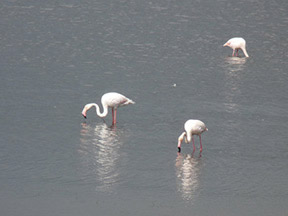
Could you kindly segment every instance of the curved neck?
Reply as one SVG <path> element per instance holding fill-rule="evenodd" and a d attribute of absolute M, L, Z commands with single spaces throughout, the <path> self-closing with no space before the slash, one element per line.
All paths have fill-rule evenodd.
<path fill-rule="evenodd" d="M 247 52 L 245 47 L 243 48 L 242 49 L 242 50 L 245 56 L 248 57 L 249 57 L 249 56 Z"/>
<path fill-rule="evenodd" d="M 186 136 L 187 138 L 187 142 L 191 142 L 192 135 L 193 134 L 189 132 L 188 131 Z"/>
<path fill-rule="evenodd" d="M 103 108 L 103 112 L 101 114 L 99 106 L 95 103 L 93 103 L 92 106 L 95 106 L 96 110 L 96 114 L 100 117 L 102 118 L 103 117 L 107 116 L 108 112 L 108 106 L 107 105 L 103 105 L 102 103 Z"/>
<path fill-rule="evenodd" d="M 186 140 L 186 132 L 184 132 L 178 137 L 178 141 L 182 142 L 185 137 Z"/>

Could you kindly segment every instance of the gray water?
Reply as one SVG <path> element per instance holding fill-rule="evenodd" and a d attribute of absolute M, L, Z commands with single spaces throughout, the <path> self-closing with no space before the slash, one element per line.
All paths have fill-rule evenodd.
<path fill-rule="evenodd" d="M 235 1 L 221 0 L 199 1 L 179 0 L 83 1 L 68 0 L 54 1 L 11 1 L 5 0 L 0 3 L 0 18 L 1 30 L 0 41 L 1 89 L 0 160 L 0 203 L 1 215 L 14 216 L 62 215 L 75 216 L 105 215 L 109 216 L 148 215 L 251 216 L 286 216 L 288 212 L 288 105 L 288 69 L 287 65 L 288 1 Z M 90 110 L 86 121 L 80 113 L 84 105 L 91 102 L 100 103 L 101 95 L 111 91 L 120 92 L 137 103 L 118 109 L 117 127 L 111 127 L 111 112 L 103 121 Z M 199 156 L 199 139 L 195 136 L 196 152 L 192 155 L 192 145 L 183 144 L 181 155 L 177 153 L 177 138 L 182 133 L 184 122 L 190 118 L 202 120 L 210 130 L 202 135 L 203 151 Z M 251 58 L 231 57 L 232 49 L 222 46 L 230 37 L 243 36 L 247 42 L 247 51 Z"/>

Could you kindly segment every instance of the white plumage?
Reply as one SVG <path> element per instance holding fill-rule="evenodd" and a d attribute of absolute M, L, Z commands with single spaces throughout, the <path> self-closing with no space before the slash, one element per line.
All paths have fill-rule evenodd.
<path fill-rule="evenodd" d="M 114 92 L 109 92 L 111 93 L 107 93 L 102 96 L 101 101 L 103 107 L 103 111 L 101 114 L 99 106 L 95 103 L 90 103 L 85 105 L 82 111 L 82 115 L 86 118 L 86 114 L 89 109 L 94 106 L 96 108 L 96 112 L 98 116 L 102 118 L 107 116 L 108 112 L 108 108 L 112 108 L 112 123 L 113 125 L 116 124 L 116 120 L 117 108 L 123 106 L 130 104 L 134 104 L 135 102 L 121 94 Z"/>
<path fill-rule="evenodd" d="M 238 56 L 238 52 L 240 48 L 241 49 L 246 57 L 250 57 L 249 56 L 246 50 L 246 42 L 243 38 L 239 37 L 235 37 L 230 39 L 223 45 L 224 47 L 227 46 L 233 49 L 232 57 L 233 55 L 234 57 L 235 51 L 236 49 L 236 56 Z"/>
<path fill-rule="evenodd" d="M 181 152 L 181 144 L 184 138 L 186 143 L 192 142 L 191 141 L 192 138 L 193 148 L 193 152 L 196 150 L 195 145 L 193 135 L 197 135 L 199 136 L 200 144 L 200 152 L 202 152 L 202 148 L 201 135 L 204 131 L 208 131 L 208 129 L 205 124 L 201 121 L 200 120 L 196 120 L 190 119 L 185 122 L 184 127 L 185 131 L 179 136 L 178 141 L 178 151 Z"/>

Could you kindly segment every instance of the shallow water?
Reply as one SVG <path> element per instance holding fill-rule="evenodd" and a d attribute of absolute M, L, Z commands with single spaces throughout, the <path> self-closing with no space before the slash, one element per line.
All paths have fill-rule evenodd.
<path fill-rule="evenodd" d="M 1 99 L 0 173 L 1 187 L 0 204 L 2 215 L 118 215 L 262 215 L 287 215 L 288 189 L 287 101 L 288 97 L 287 77 L 287 3 L 283 1 L 236 1 L 153 1 L 70 1 L 64 0 L 59 2 L 17 1 L 3 1 L 0 8 L 1 31 L 0 60 L 2 77 L 0 81 Z M 94 102 L 99 103 L 102 94 L 111 91 L 120 92 L 137 103 L 119 109 L 117 115 L 117 127 L 111 127 L 111 113 L 103 121 L 89 110 L 86 121 L 80 114 L 85 103 Z M 203 151 L 199 156 L 199 139 L 195 136 L 196 152 L 192 155 L 192 145 L 183 144 L 182 153 L 177 155 L 177 139 L 183 130 L 183 123 L 190 118 L 202 120 L 210 130 L 202 135 Z M 249 58 L 231 57 L 232 49 L 222 46 L 230 37 L 239 36 L 246 38 Z"/>

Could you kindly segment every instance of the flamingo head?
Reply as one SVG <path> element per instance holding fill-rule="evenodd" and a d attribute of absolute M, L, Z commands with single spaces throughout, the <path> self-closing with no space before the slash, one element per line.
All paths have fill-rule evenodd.
<path fill-rule="evenodd" d="M 231 43 L 232 42 L 227 41 L 229 42 L 226 42 L 223 46 L 223 47 L 228 46 L 230 47 Z"/>
<path fill-rule="evenodd" d="M 187 141 L 186 132 L 183 132 L 178 138 L 178 151 L 180 154 L 181 150 L 181 144 L 184 138 L 185 138 L 185 142 L 187 143 Z"/>
<path fill-rule="evenodd" d="M 82 113 L 83 117 L 86 119 L 87 118 L 86 113 L 87 112 L 83 110 Z"/>
<path fill-rule="evenodd" d="M 83 117 L 86 118 L 87 118 L 86 115 L 87 111 L 92 107 L 95 106 L 96 108 L 96 104 L 94 103 L 88 103 L 90 104 L 86 104 L 83 109 L 82 112 Z"/>
<path fill-rule="evenodd" d="M 87 118 L 86 113 L 88 109 L 87 105 L 85 105 L 82 111 L 82 114 L 85 119 Z"/>

